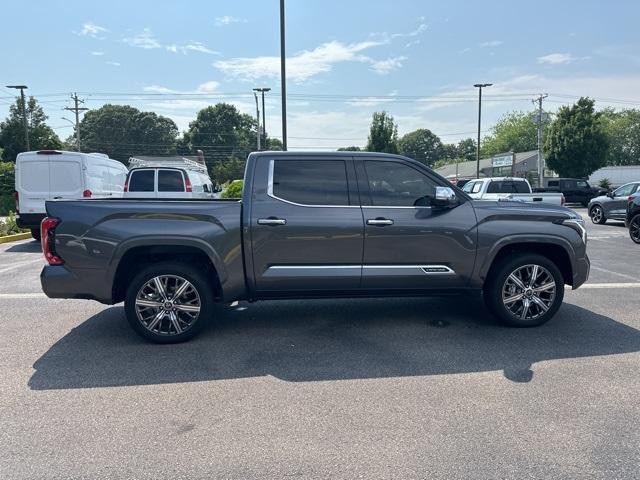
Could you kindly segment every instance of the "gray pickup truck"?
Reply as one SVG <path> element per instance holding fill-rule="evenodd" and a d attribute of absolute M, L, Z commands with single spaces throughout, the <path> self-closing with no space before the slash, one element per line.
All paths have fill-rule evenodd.
<path fill-rule="evenodd" d="M 215 313 L 215 302 L 297 298 L 422 295 L 481 291 L 489 310 L 507 325 L 527 327 L 543 324 L 554 315 L 562 303 L 565 284 L 577 288 L 586 281 L 589 272 L 584 221 L 573 211 L 560 206 L 526 204 L 519 202 L 476 201 L 421 164 L 401 156 L 374 153 L 328 152 L 319 153 L 261 152 L 248 156 L 242 200 L 107 199 L 46 202 L 47 217 L 42 224 L 42 246 L 48 264 L 41 273 L 42 288 L 49 297 L 94 299 L 109 305 L 123 301 L 130 326 L 147 339 L 164 343 L 182 341 L 194 336 Z"/>

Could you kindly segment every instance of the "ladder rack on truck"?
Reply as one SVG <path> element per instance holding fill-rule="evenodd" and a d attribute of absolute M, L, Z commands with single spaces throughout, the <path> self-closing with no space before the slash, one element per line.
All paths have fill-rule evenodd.
<path fill-rule="evenodd" d="M 160 157 L 151 158 L 143 158 L 129 157 L 129 169 L 145 167 L 167 167 L 180 168 L 207 174 L 207 168 L 204 159 L 195 160 L 184 157 L 168 157 L 164 158 Z"/>

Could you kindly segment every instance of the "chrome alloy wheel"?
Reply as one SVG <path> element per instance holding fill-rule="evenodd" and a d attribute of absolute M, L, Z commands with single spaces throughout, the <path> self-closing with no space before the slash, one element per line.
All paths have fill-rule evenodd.
<path fill-rule="evenodd" d="M 522 320 L 531 320 L 536 319 L 545 314 L 553 304 L 556 294 L 556 282 L 550 272 L 540 265 L 528 264 L 517 268 L 507 277 L 502 289 L 502 301 L 505 307 L 513 316 Z"/>
<path fill-rule="evenodd" d="M 635 243 L 639 243 L 640 245 L 640 215 L 636 215 L 632 220 L 629 226 L 629 229 L 630 237 Z"/>
<path fill-rule="evenodd" d="M 592 208 L 591 212 L 591 216 L 592 222 L 597 224 L 601 222 L 603 217 L 603 211 L 601 207 L 597 206 L 596 206 Z"/>
<path fill-rule="evenodd" d="M 169 336 L 181 334 L 191 328 L 198 318 L 201 307 L 201 299 L 194 285 L 180 276 L 170 275 L 161 275 L 153 278 L 146 282 L 138 291 L 135 301 L 135 310 L 139 321 L 146 329 L 156 334 Z"/>

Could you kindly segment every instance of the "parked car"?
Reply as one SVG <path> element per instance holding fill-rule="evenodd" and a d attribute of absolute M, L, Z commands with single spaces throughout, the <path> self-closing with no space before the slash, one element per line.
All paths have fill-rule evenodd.
<path fill-rule="evenodd" d="M 579 215 L 565 207 L 550 205 L 541 206 L 517 202 L 477 202 L 422 164 L 402 156 L 364 152 L 261 152 L 248 155 L 242 200 L 180 200 L 132 199 L 46 202 L 49 217 L 42 222 L 43 251 L 48 263 L 41 273 L 42 288 L 49 297 L 94 299 L 110 305 L 124 300 L 126 316 L 134 330 L 147 339 L 164 343 L 186 340 L 196 334 L 207 320 L 215 316 L 214 303 L 232 301 L 325 297 L 423 295 L 459 292 L 482 292 L 488 309 L 505 324 L 518 327 L 537 326 L 551 319 L 562 303 L 565 283 L 577 289 L 588 277 L 590 264 L 586 251 L 586 231 Z"/>
<path fill-rule="evenodd" d="M 606 194 L 606 189 L 591 187 L 587 181 L 582 179 L 564 178 L 549 178 L 544 180 L 546 188 L 538 188 L 533 191 L 538 192 L 559 192 L 563 194 L 567 203 L 579 203 L 586 207 L 591 199 L 600 195 Z"/>
<path fill-rule="evenodd" d="M 104 198 L 119 197 L 123 196 L 123 186 L 128 170 L 121 162 L 114 160 L 103 154 L 52 150 L 41 150 L 21 153 L 17 155 L 15 168 L 16 222 L 22 228 L 29 228 L 34 239 L 40 240 L 40 222 L 45 216 L 45 201 L 57 199 Z"/>
<path fill-rule="evenodd" d="M 532 190 L 529 183 L 526 179 L 515 177 L 494 177 L 471 180 L 462 188 L 470 197 L 476 200 L 500 200 L 505 199 L 524 202 L 542 202 L 560 205 L 564 205 L 564 196 L 560 193 L 540 193 L 532 194 Z"/>
<path fill-rule="evenodd" d="M 184 168 L 162 167 L 144 167 L 131 169 L 127 176 L 124 188 L 124 198 L 170 198 L 174 199 L 181 198 L 213 198 L 215 192 L 212 182 L 208 174 Z"/>
<path fill-rule="evenodd" d="M 630 237 L 635 243 L 640 244 L 640 191 L 636 191 L 636 194 L 628 197 L 627 214 L 625 223 L 628 225 Z"/>
<path fill-rule="evenodd" d="M 591 200 L 588 205 L 589 216 L 594 224 L 603 224 L 608 220 L 618 220 L 625 221 L 627 214 L 627 206 L 629 202 L 629 197 L 639 191 L 640 187 L 640 181 L 636 181 L 627 184 L 620 187 L 615 190 L 604 195 L 599 196 Z"/>

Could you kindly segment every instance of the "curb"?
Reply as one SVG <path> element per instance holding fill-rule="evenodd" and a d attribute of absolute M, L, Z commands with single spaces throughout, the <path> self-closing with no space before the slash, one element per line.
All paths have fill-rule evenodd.
<path fill-rule="evenodd" d="M 23 233 L 12 235 L 1 237 L 0 238 L 0 244 L 7 243 L 15 241 L 23 240 L 31 238 L 31 233 L 29 232 L 27 233 Z"/>

